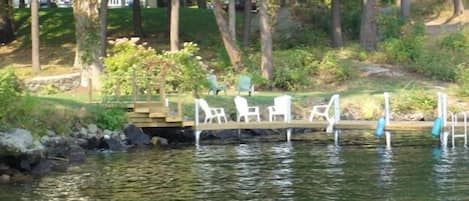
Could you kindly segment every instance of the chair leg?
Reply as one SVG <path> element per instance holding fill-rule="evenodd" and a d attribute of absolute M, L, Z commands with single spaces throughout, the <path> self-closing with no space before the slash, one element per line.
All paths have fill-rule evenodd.
<path fill-rule="evenodd" d="M 237 116 L 237 121 L 239 124 L 241 117 L 241 116 Z"/>
<path fill-rule="evenodd" d="M 272 122 L 273 120 L 273 115 L 271 114 L 269 114 L 269 121 Z"/>
<path fill-rule="evenodd" d="M 257 114 L 257 121 L 260 122 L 260 116 L 261 115 Z"/>

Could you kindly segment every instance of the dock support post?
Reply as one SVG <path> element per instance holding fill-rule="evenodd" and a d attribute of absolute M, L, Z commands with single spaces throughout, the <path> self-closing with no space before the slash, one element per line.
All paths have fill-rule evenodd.
<path fill-rule="evenodd" d="M 199 104 L 198 99 L 195 99 L 195 104 L 194 108 L 195 113 L 194 118 L 195 129 L 194 133 L 195 137 L 195 144 L 198 148 L 199 145 L 200 137 L 200 135 L 202 131 L 198 130 L 199 120 Z"/>
<path fill-rule="evenodd" d="M 286 114 L 285 119 L 284 121 L 289 125 L 291 122 L 292 117 L 291 112 L 291 96 L 286 96 L 288 97 L 287 106 L 287 116 Z M 292 128 L 287 128 L 286 131 L 287 138 L 287 142 L 290 142 L 291 140 L 291 138 Z"/>
<path fill-rule="evenodd" d="M 438 113 L 438 117 L 442 118 L 443 126 L 442 125 L 442 130 L 440 134 L 440 143 L 442 147 L 446 148 L 447 146 L 447 144 L 449 132 L 445 131 L 445 129 L 447 125 L 447 95 L 441 92 L 438 92 L 438 107 L 437 111 Z"/>
<path fill-rule="evenodd" d="M 385 131 L 386 141 L 386 147 L 389 151 L 391 148 L 391 133 L 389 131 Z"/>
<path fill-rule="evenodd" d="M 291 128 L 287 128 L 287 132 L 286 130 L 287 134 L 286 132 L 287 138 L 287 142 L 290 142 L 291 140 L 291 133 L 292 129 Z"/>
<path fill-rule="evenodd" d="M 335 130 L 334 135 L 334 142 L 335 146 L 339 146 L 339 140 L 340 130 Z"/>
<path fill-rule="evenodd" d="M 195 133 L 195 144 L 198 148 L 200 140 L 200 135 L 202 131 L 198 130 L 196 130 Z"/>
<path fill-rule="evenodd" d="M 385 107 L 385 127 L 389 125 L 390 121 L 390 114 L 389 97 L 389 93 L 387 92 L 384 93 Z M 391 133 L 388 131 L 385 132 L 386 142 L 386 147 L 387 149 L 391 149 Z"/>

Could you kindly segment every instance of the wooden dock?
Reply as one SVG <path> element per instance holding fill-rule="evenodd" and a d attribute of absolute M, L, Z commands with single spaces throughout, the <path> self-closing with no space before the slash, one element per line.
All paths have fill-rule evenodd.
<path fill-rule="evenodd" d="M 128 109 L 127 116 L 132 123 L 138 127 L 163 127 L 186 128 L 191 128 L 194 130 L 208 131 L 221 130 L 248 129 L 282 129 L 295 128 L 326 129 L 328 125 L 327 121 L 315 120 L 311 122 L 306 120 L 291 120 L 289 123 L 281 121 L 276 121 L 272 122 L 264 121 L 258 122 L 254 121 L 248 122 L 239 122 L 229 121 L 226 123 L 199 123 L 197 124 L 193 121 L 188 121 L 183 119 L 181 114 L 177 112 L 170 112 L 164 103 L 156 102 L 149 103 L 145 102 L 124 103 L 122 106 Z M 431 129 L 433 122 L 429 121 L 391 121 L 389 125 L 386 126 L 385 130 L 392 131 L 421 131 Z M 372 130 L 376 128 L 377 121 L 357 120 L 341 120 L 334 124 L 334 129 L 345 130 Z"/>
<path fill-rule="evenodd" d="M 219 123 L 214 123 L 200 124 L 192 126 L 195 130 L 219 130 L 242 129 L 276 129 L 299 128 L 326 129 L 328 125 L 327 121 L 312 121 L 312 122 L 304 120 L 293 120 L 289 123 L 285 122 L 267 122 L 263 121 L 259 122 L 247 122 L 249 123 L 241 122 L 232 122 L 217 124 Z M 392 131 L 408 131 L 427 130 L 431 129 L 433 122 L 429 121 L 393 121 L 387 126 L 385 130 Z M 376 128 L 377 121 L 348 120 L 341 120 L 334 125 L 334 129 L 345 130 L 372 130 Z"/>

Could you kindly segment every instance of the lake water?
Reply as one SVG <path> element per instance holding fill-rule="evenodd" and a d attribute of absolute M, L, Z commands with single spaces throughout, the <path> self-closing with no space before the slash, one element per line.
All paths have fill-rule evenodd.
<path fill-rule="evenodd" d="M 70 168 L 65 172 L 53 173 L 28 183 L 9 185 L 0 185 L 0 201 L 15 200 L 145 200 L 410 200 L 469 200 L 469 151 L 461 145 L 455 149 L 449 148 L 444 150 L 434 145 L 414 146 L 398 146 L 388 150 L 380 146 L 340 146 L 315 144 L 301 141 L 289 143 L 285 142 L 255 142 L 244 144 L 189 146 L 170 149 L 152 149 L 127 153 L 107 153 L 90 156 L 84 164 Z"/>

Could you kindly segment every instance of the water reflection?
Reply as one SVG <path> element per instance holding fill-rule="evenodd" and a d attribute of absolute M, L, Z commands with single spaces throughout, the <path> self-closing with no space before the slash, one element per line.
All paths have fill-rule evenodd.
<path fill-rule="evenodd" d="M 329 145 L 325 146 L 299 142 L 289 143 L 257 143 L 234 145 L 218 145 L 169 149 L 155 149 L 132 153 L 114 153 L 91 156 L 85 164 L 35 180 L 31 184 L 0 185 L 0 201 L 17 200 L 166 200 L 386 200 L 465 200 L 469 186 L 469 150 L 462 147 L 447 149 L 423 147 L 393 147 L 392 151 L 383 147 L 339 146 Z"/>
<path fill-rule="evenodd" d="M 379 173 L 378 180 L 378 185 L 382 190 L 384 193 L 384 197 L 390 198 L 393 197 L 392 191 L 393 181 L 393 177 L 395 170 L 393 166 L 393 154 L 392 150 L 385 147 L 377 147 L 378 159 L 378 169 Z"/>
<path fill-rule="evenodd" d="M 271 153 L 272 157 L 276 163 L 276 164 L 271 172 L 272 185 L 278 188 L 279 198 L 283 198 L 285 200 L 293 200 L 293 196 L 295 192 L 293 188 L 292 189 L 293 183 L 293 178 L 294 170 L 291 165 L 294 163 L 293 154 L 293 146 L 289 143 L 281 143 L 271 148 Z"/>

